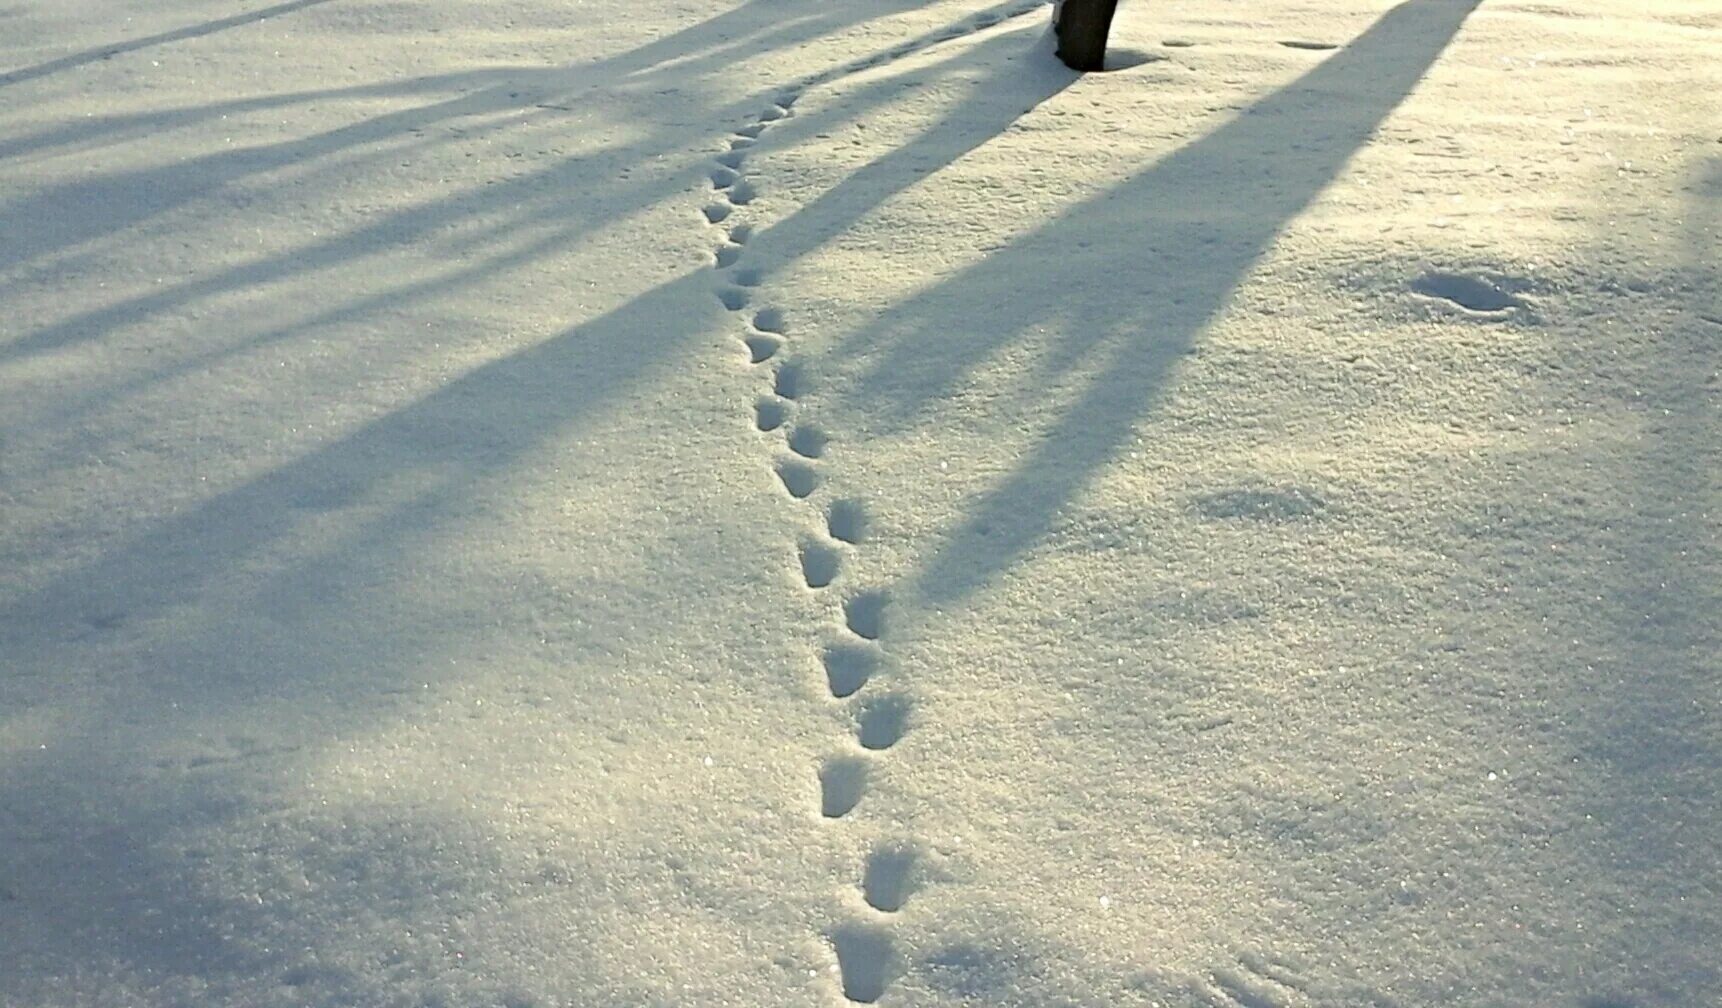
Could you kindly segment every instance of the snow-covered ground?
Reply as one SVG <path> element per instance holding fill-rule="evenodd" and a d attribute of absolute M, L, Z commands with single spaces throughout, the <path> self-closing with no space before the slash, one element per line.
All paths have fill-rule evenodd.
<path fill-rule="evenodd" d="M 286 0 L 21 0 L 0 6 L 0 1005 L 13 1006 L 1011 1006 L 1523 1006 L 1670 1008 L 1722 1003 L 1722 14 L 1711 0 L 1124 0 L 1109 73 L 1076 77 L 1049 56 L 1046 6 L 1015 0 Z"/>

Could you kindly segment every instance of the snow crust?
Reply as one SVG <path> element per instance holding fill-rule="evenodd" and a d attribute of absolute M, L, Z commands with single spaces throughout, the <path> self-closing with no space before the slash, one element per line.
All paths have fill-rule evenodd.
<path fill-rule="evenodd" d="M 234 0 L 20 2 L 0 12 L 0 1005 L 782 1006 L 1685 1006 L 1722 1002 L 1722 423 L 1722 119 L 1722 15 L 1697 0 L 1124 2 L 1108 73 L 1077 77 L 1051 58 L 1046 5 L 1018 2 Z"/>

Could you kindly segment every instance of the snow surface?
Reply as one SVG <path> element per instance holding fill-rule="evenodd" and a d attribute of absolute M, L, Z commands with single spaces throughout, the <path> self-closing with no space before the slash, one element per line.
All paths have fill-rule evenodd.
<path fill-rule="evenodd" d="M 10 1006 L 955 1006 L 1689 1006 L 1722 1003 L 1722 419 L 1722 15 L 1711 1 L 1124 0 L 1108 73 L 1078 78 L 1051 59 L 1045 6 L 1020 1 L 547 0 L 26 0 L 0 5 L 0 1004 Z"/>

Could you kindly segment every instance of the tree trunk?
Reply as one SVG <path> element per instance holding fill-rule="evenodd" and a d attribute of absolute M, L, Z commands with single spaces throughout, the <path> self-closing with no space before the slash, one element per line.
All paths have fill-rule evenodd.
<path fill-rule="evenodd" d="M 1118 0 L 1063 0 L 1058 12 L 1055 30 L 1058 43 L 1057 55 L 1069 68 L 1083 72 L 1102 71 L 1108 34 Z"/>

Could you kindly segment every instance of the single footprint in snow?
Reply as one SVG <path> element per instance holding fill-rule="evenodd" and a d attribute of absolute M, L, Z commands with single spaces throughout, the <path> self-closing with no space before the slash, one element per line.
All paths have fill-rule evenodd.
<path fill-rule="evenodd" d="M 884 635 L 886 596 L 884 592 L 872 591 L 858 594 L 846 601 L 844 608 L 846 626 L 851 632 L 864 639 L 877 640 Z"/>
<path fill-rule="evenodd" d="M 853 695 L 859 691 L 877 671 L 879 660 L 878 653 L 869 647 L 846 642 L 827 644 L 822 656 L 822 662 L 827 678 L 828 689 L 834 698 L 842 699 Z"/>
<path fill-rule="evenodd" d="M 743 252 L 743 248 L 736 244 L 730 244 L 719 247 L 714 254 L 714 260 L 716 268 L 723 269 L 732 266 L 739 260 Z"/>
<path fill-rule="evenodd" d="M 763 272 L 755 267 L 736 271 L 731 278 L 735 284 L 745 287 L 757 287 L 763 280 Z"/>
<path fill-rule="evenodd" d="M 734 287 L 725 287 L 718 290 L 716 294 L 720 302 L 725 309 L 731 311 L 739 311 L 747 306 L 749 299 L 748 291 Z"/>
<path fill-rule="evenodd" d="M 777 121 L 783 119 L 789 114 L 788 109 L 780 104 L 774 104 L 761 112 L 757 120 L 763 124 Z"/>
<path fill-rule="evenodd" d="M 824 455 L 828 442 L 826 435 L 817 427 L 797 425 L 787 437 L 788 448 L 796 454 L 808 459 L 818 459 Z M 792 400 L 795 396 L 786 395 L 780 390 L 778 394 Z"/>
<path fill-rule="evenodd" d="M 777 398 L 768 396 L 759 398 L 756 404 L 756 428 L 764 433 L 775 430 L 787 421 L 787 405 Z"/>
<path fill-rule="evenodd" d="M 867 699 L 860 704 L 857 714 L 857 731 L 858 741 L 864 748 L 875 751 L 887 750 L 897 744 L 907 732 L 910 708 L 908 698 L 898 694 L 885 694 Z"/>
<path fill-rule="evenodd" d="M 843 994 L 851 1003 L 874 1004 L 883 996 L 891 981 L 897 965 L 890 937 L 885 929 L 871 925 L 849 924 L 835 930 L 828 936 L 836 957 Z"/>
<path fill-rule="evenodd" d="M 741 128 L 735 131 L 739 139 L 750 141 L 757 138 L 763 133 L 766 128 L 765 124 L 755 123 Z"/>
<path fill-rule="evenodd" d="M 824 543 L 810 540 L 803 542 L 800 549 L 800 556 L 804 581 L 809 588 L 818 589 L 828 587 L 837 577 L 841 564 L 841 555 L 838 550 Z"/>
<path fill-rule="evenodd" d="M 708 222 L 714 224 L 719 223 L 728 217 L 733 210 L 729 203 L 713 203 L 707 205 L 703 210 L 704 215 Z"/>
<path fill-rule="evenodd" d="M 1299 40 L 1283 40 L 1278 43 L 1285 47 L 1303 50 L 1320 51 L 1339 49 L 1339 44 Z"/>
<path fill-rule="evenodd" d="M 1469 312 L 1485 315 L 1498 316 L 1511 310 L 1525 306 L 1525 301 L 1494 283 L 1481 277 L 1438 271 L 1433 271 L 1424 274 L 1412 281 L 1411 288 L 1417 294 L 1455 304 Z"/>
<path fill-rule="evenodd" d="M 740 169 L 745 159 L 745 153 L 738 149 L 733 148 L 729 151 L 721 154 L 713 159 L 724 168 L 736 171 Z"/>
<path fill-rule="evenodd" d="M 819 775 L 821 787 L 821 812 L 825 818 L 841 818 L 851 812 L 859 803 L 865 792 L 868 766 L 865 759 L 855 756 L 839 756 L 826 759 L 821 767 Z"/>
<path fill-rule="evenodd" d="M 785 459 L 777 464 L 776 471 L 783 485 L 792 496 L 798 498 L 805 498 L 812 494 L 818 485 L 818 476 L 813 467 L 799 460 Z"/>
<path fill-rule="evenodd" d="M 755 316 L 752 322 L 754 328 L 762 332 L 771 333 L 782 335 L 787 331 L 783 312 L 776 308 L 767 308 L 759 311 Z"/>
<path fill-rule="evenodd" d="M 828 532 L 834 539 L 851 544 L 858 544 L 864 539 L 867 523 L 867 513 L 864 504 L 853 500 L 842 500 L 831 503 L 827 519 Z"/>
<path fill-rule="evenodd" d="M 746 224 L 737 224 L 730 229 L 728 233 L 729 240 L 736 245 L 745 245 L 753 235 L 753 226 Z"/>
<path fill-rule="evenodd" d="M 906 845 L 892 844 L 875 849 L 868 857 L 862 881 L 862 890 L 865 901 L 874 909 L 886 913 L 898 912 L 913 892 L 913 873 L 918 857 L 914 849 Z"/>
<path fill-rule="evenodd" d="M 751 183 L 740 179 L 729 186 L 727 195 L 730 203 L 736 206 L 741 206 L 749 204 L 758 196 L 757 190 Z"/>
<path fill-rule="evenodd" d="M 744 343 L 749 352 L 751 363 L 757 364 L 765 362 L 775 356 L 781 347 L 781 341 L 772 336 L 764 335 L 750 335 L 744 338 Z"/>
<path fill-rule="evenodd" d="M 721 167 L 712 171 L 709 176 L 713 189 L 724 190 L 733 187 L 740 179 L 739 174 L 733 169 L 726 167 Z"/>

